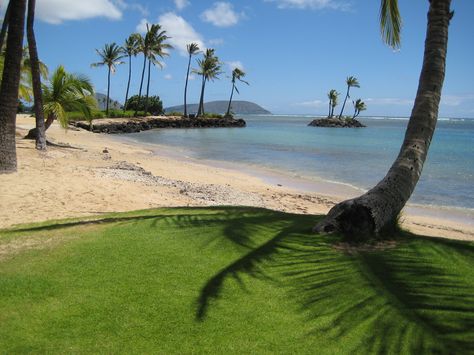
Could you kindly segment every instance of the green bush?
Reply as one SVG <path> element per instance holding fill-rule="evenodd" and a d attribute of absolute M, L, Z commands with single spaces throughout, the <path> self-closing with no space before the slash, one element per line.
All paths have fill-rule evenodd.
<path fill-rule="evenodd" d="M 223 115 L 215 113 L 205 113 L 203 117 L 206 118 L 212 118 L 216 119 L 214 118 L 220 119 L 224 117 Z"/>
<path fill-rule="evenodd" d="M 179 116 L 179 117 L 183 116 L 183 113 L 178 111 L 171 111 L 173 112 L 168 112 L 164 115 L 169 116 Z"/>
<path fill-rule="evenodd" d="M 162 101 L 160 100 L 159 96 L 148 96 L 148 112 L 152 115 L 159 115 L 164 114 Z M 142 96 L 138 105 L 138 95 L 134 95 L 127 100 L 126 106 L 128 110 L 134 111 L 138 109 L 140 111 L 145 111 L 145 98 L 146 97 Z"/>
<path fill-rule="evenodd" d="M 83 113 L 79 111 L 70 111 L 72 112 L 67 112 L 67 113 L 69 120 L 80 121 L 82 121 L 87 120 Z M 92 118 L 95 119 L 104 118 L 105 116 L 105 114 L 101 111 L 97 110 L 93 110 L 95 111 L 92 111 Z"/>

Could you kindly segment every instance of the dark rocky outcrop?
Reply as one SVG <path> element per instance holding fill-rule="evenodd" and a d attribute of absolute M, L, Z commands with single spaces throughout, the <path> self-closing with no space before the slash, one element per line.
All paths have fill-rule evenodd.
<path fill-rule="evenodd" d="M 202 118 L 197 119 L 172 117 L 149 117 L 145 118 L 135 118 L 127 120 L 116 120 L 108 119 L 101 122 L 100 120 L 94 120 L 93 125 L 92 132 L 97 133 L 117 134 L 128 133 L 135 133 L 152 129 L 161 128 L 207 128 L 230 127 L 245 127 L 246 123 L 243 119 L 221 118 L 220 119 Z M 73 126 L 87 130 L 90 130 L 89 123 L 81 121 L 71 123 Z"/>
<path fill-rule="evenodd" d="M 364 125 L 359 121 L 355 119 L 349 118 L 350 119 L 328 118 L 317 118 L 319 119 L 315 119 L 308 124 L 308 126 L 320 127 L 339 128 L 358 128 L 367 127 Z"/>

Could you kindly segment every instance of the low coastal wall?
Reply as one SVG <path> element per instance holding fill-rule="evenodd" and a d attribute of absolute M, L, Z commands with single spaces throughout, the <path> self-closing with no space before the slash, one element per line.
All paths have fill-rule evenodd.
<path fill-rule="evenodd" d="M 147 117 L 145 118 L 117 119 L 94 120 L 92 126 L 92 132 L 97 133 L 117 134 L 126 133 L 135 133 L 152 129 L 161 128 L 211 128 L 234 127 L 245 127 L 246 123 L 243 119 L 221 118 L 199 118 L 163 117 Z M 71 122 L 73 126 L 91 131 L 89 123 L 82 121 Z"/>

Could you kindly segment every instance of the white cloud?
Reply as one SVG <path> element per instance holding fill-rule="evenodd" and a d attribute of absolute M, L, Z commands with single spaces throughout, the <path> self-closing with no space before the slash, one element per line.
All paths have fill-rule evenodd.
<path fill-rule="evenodd" d="M 284 9 L 285 8 L 309 9 L 318 10 L 327 9 L 347 11 L 351 8 L 351 4 L 345 1 L 337 0 L 263 0 L 267 2 L 277 3 L 278 8 Z"/>
<path fill-rule="evenodd" d="M 173 45 L 182 55 L 187 56 L 186 46 L 193 42 L 198 44 L 200 49 L 203 50 L 206 48 L 202 37 L 199 33 L 195 31 L 193 27 L 181 17 L 172 12 L 168 12 L 160 16 L 158 21 L 163 28 L 163 29 L 167 31 L 167 35 L 170 36 L 169 43 Z"/>
<path fill-rule="evenodd" d="M 324 106 L 325 108 L 328 104 L 328 102 L 317 99 L 315 100 L 298 103 L 295 104 L 295 106 L 300 106 L 316 108 L 322 107 Z"/>
<path fill-rule="evenodd" d="M 106 17 L 115 20 L 121 19 L 122 13 L 117 5 L 109 0 L 38 0 L 36 6 L 36 15 L 41 20 L 51 24 L 58 24 L 68 20 L 80 20 L 98 17 Z"/>
<path fill-rule="evenodd" d="M 413 105 L 414 101 L 413 99 L 395 98 L 368 98 L 364 100 L 367 104 L 376 105 L 400 105 L 404 106 Z"/>
<path fill-rule="evenodd" d="M 189 5 L 189 1 L 187 0 L 174 0 L 175 5 L 178 10 L 182 10 Z"/>
<path fill-rule="evenodd" d="M 151 26 L 151 22 L 146 19 L 142 19 L 138 25 L 136 26 L 136 30 L 138 33 L 142 33 L 142 34 L 147 32 L 147 25 L 150 26 Z"/>
<path fill-rule="evenodd" d="M 172 80 L 173 78 L 171 74 L 166 74 L 165 76 L 164 74 L 164 79 L 167 80 Z"/>
<path fill-rule="evenodd" d="M 242 16 L 242 14 L 236 13 L 233 9 L 233 4 L 226 2 L 217 2 L 209 9 L 208 9 L 201 14 L 201 17 L 203 21 L 211 23 L 218 27 L 229 27 L 237 24 Z"/>
<path fill-rule="evenodd" d="M 242 63 L 243 62 L 237 61 L 230 61 L 226 63 L 231 71 L 232 71 L 236 68 L 240 69 L 240 70 L 244 71 L 244 67 Z"/>
<path fill-rule="evenodd" d="M 470 101 L 474 101 L 474 94 L 468 94 L 464 95 L 443 95 L 441 98 L 441 105 L 452 106 L 454 106 L 453 107 L 462 105 L 462 104 Z"/>
<path fill-rule="evenodd" d="M 112 0 L 114 4 L 115 4 L 122 10 L 130 10 L 137 11 L 143 16 L 148 16 L 149 13 L 146 7 L 140 4 L 136 3 L 129 3 L 123 0 Z"/>
<path fill-rule="evenodd" d="M 223 44 L 224 42 L 224 40 L 220 38 L 216 38 L 218 39 L 211 39 L 207 41 L 210 47 L 211 46 L 218 46 Z"/>

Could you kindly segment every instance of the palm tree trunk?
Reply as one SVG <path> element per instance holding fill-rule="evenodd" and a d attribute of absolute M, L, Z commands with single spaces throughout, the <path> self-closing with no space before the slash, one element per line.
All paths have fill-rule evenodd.
<path fill-rule="evenodd" d="M 137 106 L 135 111 L 134 116 L 137 116 L 138 111 L 140 106 L 141 100 L 141 95 L 143 83 L 145 73 L 146 65 L 146 61 L 147 57 L 145 53 L 144 56 L 143 67 L 142 72 L 140 85 L 138 98 L 137 102 Z"/>
<path fill-rule="evenodd" d="M 397 217 L 411 195 L 420 177 L 437 122 L 439 105 L 445 72 L 449 22 L 452 16 L 450 9 L 451 0 L 431 0 L 428 15 L 428 21 L 423 62 L 418 89 L 411 115 L 401 149 L 397 158 L 385 177 L 372 189 L 360 197 L 342 202 L 331 209 L 325 219 L 314 228 L 315 231 L 330 232 L 336 230 L 353 237 L 361 237 L 372 234 L 378 234 L 395 223 Z"/>
<path fill-rule="evenodd" d="M 205 85 L 206 81 L 204 76 L 203 75 L 202 81 L 202 85 L 200 98 L 198 110 L 197 116 L 199 117 L 203 115 L 204 115 L 204 95 Z"/>
<path fill-rule="evenodd" d="M 341 119 L 345 106 L 347 99 L 349 96 L 349 94 L 350 86 L 348 85 L 346 94 L 342 107 L 340 114 L 338 118 Z"/>
<path fill-rule="evenodd" d="M 5 39 L 7 31 L 9 20 L 10 9 L 10 5 L 11 1 L 9 1 L 4 17 L 3 24 L 2 22 L 2 27 L 0 33 L 0 53 L 1 53 Z"/>
<path fill-rule="evenodd" d="M 27 34 L 31 68 L 33 91 L 34 95 L 35 117 L 37 133 L 36 138 L 36 149 L 41 150 L 46 150 L 45 123 L 44 118 L 42 94 L 39 62 L 35 37 L 34 28 L 35 4 L 36 0 L 28 0 Z"/>
<path fill-rule="evenodd" d="M 18 95 L 22 55 L 22 48 L 24 32 L 26 0 L 17 0 L 10 3 L 10 13 L 8 26 L 9 30 L 7 38 L 7 43 L 2 81 L 0 89 L 0 173 L 9 173 L 17 171 L 16 143 L 15 139 L 16 117 L 18 105 Z"/>
<path fill-rule="evenodd" d="M 129 87 L 130 87 L 132 71 L 131 70 L 132 68 L 131 63 L 132 57 L 133 56 L 129 55 L 129 70 L 128 81 L 127 86 L 125 99 L 124 103 L 124 107 L 123 111 L 125 112 L 127 108 L 127 104 L 129 92 Z"/>
<path fill-rule="evenodd" d="M 106 117 L 108 117 L 109 111 L 109 103 L 110 85 L 110 81 L 111 69 L 112 68 L 108 67 L 108 82 L 106 104 Z"/>
<path fill-rule="evenodd" d="M 233 84 L 232 86 L 231 95 L 230 97 L 227 111 L 226 116 L 230 116 L 231 104 L 233 96 L 235 85 Z"/>
<path fill-rule="evenodd" d="M 147 116 L 148 110 L 148 104 L 149 92 L 150 80 L 151 72 L 150 74 L 151 66 L 151 61 L 149 58 L 148 63 L 148 70 L 147 85 L 145 101 L 144 110 L 145 108 L 145 114 L 143 115 Z"/>
<path fill-rule="evenodd" d="M 190 68 L 191 60 L 192 56 L 190 53 L 188 63 L 186 80 L 185 84 L 184 97 L 184 117 L 187 117 L 187 93 L 188 83 Z"/>
<path fill-rule="evenodd" d="M 329 108 L 328 117 L 331 118 L 331 113 L 332 101 L 333 100 L 329 99 Z"/>

